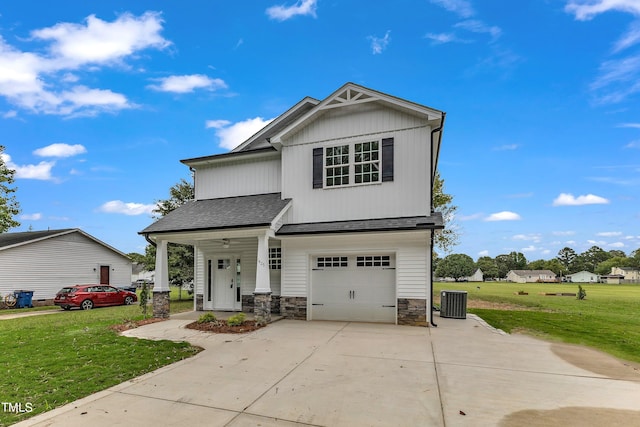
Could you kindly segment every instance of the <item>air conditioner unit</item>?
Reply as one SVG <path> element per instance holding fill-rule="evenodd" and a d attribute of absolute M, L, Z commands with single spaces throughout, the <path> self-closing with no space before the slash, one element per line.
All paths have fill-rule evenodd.
<path fill-rule="evenodd" d="M 467 292 L 464 291 L 441 290 L 441 300 L 440 317 L 449 318 L 464 319 L 466 318 L 467 296 Z"/>

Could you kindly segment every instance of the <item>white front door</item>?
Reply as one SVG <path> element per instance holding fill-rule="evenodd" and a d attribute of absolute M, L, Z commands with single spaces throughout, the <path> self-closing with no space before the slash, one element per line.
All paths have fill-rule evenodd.
<path fill-rule="evenodd" d="M 237 266 L 236 258 L 231 256 L 219 256 L 208 261 L 208 266 L 207 289 L 209 293 L 205 298 L 208 304 L 205 304 L 205 309 L 222 310 L 235 310 L 237 307 L 237 294 L 239 294 L 239 282 L 238 278 L 239 274 Z"/>

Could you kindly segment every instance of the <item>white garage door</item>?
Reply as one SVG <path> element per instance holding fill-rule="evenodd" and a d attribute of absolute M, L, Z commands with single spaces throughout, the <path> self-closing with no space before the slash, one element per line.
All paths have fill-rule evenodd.
<path fill-rule="evenodd" d="M 311 281 L 312 292 L 311 299 L 312 320 L 336 320 L 395 323 L 396 313 L 395 257 L 391 255 L 362 255 L 334 255 L 318 256 L 313 258 Z"/>

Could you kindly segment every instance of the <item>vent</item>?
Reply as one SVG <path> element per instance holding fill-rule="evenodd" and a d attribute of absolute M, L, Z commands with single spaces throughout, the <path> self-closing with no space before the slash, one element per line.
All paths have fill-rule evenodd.
<path fill-rule="evenodd" d="M 467 291 L 459 291 L 443 290 L 441 293 L 441 302 L 440 317 L 462 319 L 466 319 L 467 295 Z"/>

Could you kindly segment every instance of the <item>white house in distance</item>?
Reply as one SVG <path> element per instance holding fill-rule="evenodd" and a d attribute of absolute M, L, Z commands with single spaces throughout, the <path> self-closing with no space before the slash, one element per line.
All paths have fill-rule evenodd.
<path fill-rule="evenodd" d="M 32 301 L 53 299 L 55 295 L 62 287 L 77 284 L 94 283 L 118 285 L 129 285 L 131 277 L 131 260 L 123 253 L 79 229 L 61 229 L 56 230 L 4 233 L 0 234 L 0 292 L 3 296 L 16 290 L 33 291 Z"/>
<path fill-rule="evenodd" d="M 198 310 L 250 310 L 269 321 L 272 310 L 287 318 L 314 320 L 345 320 L 425 325 L 431 320 L 431 254 L 433 232 L 443 227 L 442 216 L 432 210 L 432 187 L 440 146 L 445 113 L 434 109 L 348 82 L 323 100 L 306 97 L 229 153 L 182 160 L 194 172 L 196 200 L 183 205 L 140 232 L 158 245 L 154 294 L 154 317 L 168 316 L 167 242 L 191 244 L 195 249 L 194 307 Z"/>
<path fill-rule="evenodd" d="M 511 270 L 506 274 L 506 279 L 511 282 L 520 283 L 550 282 L 557 282 L 556 274 L 550 270 Z"/>
<path fill-rule="evenodd" d="M 575 273 L 566 275 L 567 281 L 575 283 L 597 283 L 600 278 L 597 274 L 586 271 L 582 271 Z"/>

